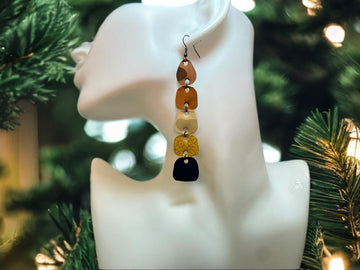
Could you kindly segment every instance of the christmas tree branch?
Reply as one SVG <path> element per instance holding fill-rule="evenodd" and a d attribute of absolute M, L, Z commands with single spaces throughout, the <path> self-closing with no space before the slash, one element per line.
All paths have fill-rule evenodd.
<path fill-rule="evenodd" d="M 305 123 L 301 125 L 295 138 L 296 144 L 293 146 L 292 151 L 296 157 L 306 160 L 310 166 L 311 180 L 310 220 L 318 220 L 324 231 L 324 239 L 327 245 L 331 248 L 339 246 L 345 247 L 347 252 L 354 260 L 358 260 L 360 255 L 359 248 L 359 227 L 360 217 L 359 213 L 360 201 L 360 177 L 357 173 L 357 162 L 354 158 L 347 156 L 347 150 L 350 140 L 349 121 L 343 120 L 339 120 L 336 108 L 333 113 L 328 112 L 322 114 L 318 110 L 305 120 Z"/>
<path fill-rule="evenodd" d="M 0 14 L 4 16 L 0 18 L 0 128 L 8 130 L 13 129 L 17 122 L 17 117 L 21 111 L 17 104 L 19 100 L 26 99 L 36 102 L 45 102 L 54 96 L 55 90 L 48 87 L 49 81 L 64 82 L 66 73 L 71 69 L 69 58 L 71 49 L 78 43 L 78 28 L 77 15 L 64 0 L 15 0 L 5 0 L 1 5 L 2 9 Z"/>

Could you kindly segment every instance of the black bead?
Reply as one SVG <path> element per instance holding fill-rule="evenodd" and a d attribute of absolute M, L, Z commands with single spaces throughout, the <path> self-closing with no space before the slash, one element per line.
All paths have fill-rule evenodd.
<path fill-rule="evenodd" d="M 198 179 L 199 175 L 199 168 L 197 163 L 195 159 L 191 157 L 184 157 L 182 158 L 178 158 L 175 163 L 174 166 L 173 173 L 173 177 L 175 180 L 182 181 L 194 181 Z"/>

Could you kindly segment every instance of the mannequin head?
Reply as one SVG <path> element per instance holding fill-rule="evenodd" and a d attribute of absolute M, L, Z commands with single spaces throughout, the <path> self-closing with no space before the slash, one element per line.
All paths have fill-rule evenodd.
<path fill-rule="evenodd" d="M 133 4 L 125 5 L 117 9 L 109 15 L 100 28 L 85 59 L 78 65 L 74 83 L 81 91 L 78 103 L 79 112 L 86 118 L 101 120 L 117 119 L 131 117 L 143 117 L 146 113 L 150 98 L 154 95 L 152 91 L 158 91 L 175 88 L 174 74 L 183 53 L 182 37 L 187 33 L 191 36 L 187 41 L 188 47 L 215 29 L 228 11 L 230 1 L 212 0 L 199 0 L 194 5 L 172 8 L 165 8 L 157 6 L 148 6 L 140 4 Z M 161 100 L 161 95 L 156 96 Z"/>

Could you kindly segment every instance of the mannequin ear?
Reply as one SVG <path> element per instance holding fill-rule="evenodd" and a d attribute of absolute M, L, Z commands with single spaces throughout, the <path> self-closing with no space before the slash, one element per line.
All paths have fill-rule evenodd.
<path fill-rule="evenodd" d="M 79 70 L 83 64 L 86 59 L 91 47 L 91 42 L 83 42 L 80 46 L 74 49 L 71 53 L 72 58 L 75 62 L 77 64 L 75 68 L 75 70 Z"/>
<path fill-rule="evenodd" d="M 187 33 L 191 36 L 185 40 L 188 46 L 191 46 L 199 42 L 202 38 L 206 36 L 215 30 L 225 19 L 229 11 L 231 5 L 230 0 L 198 0 L 194 5 L 197 11 L 197 14 L 201 14 L 204 19 L 205 17 L 204 23 L 199 27 L 193 32 Z M 182 54 L 184 49 L 183 44 L 179 44 L 178 50 Z"/>

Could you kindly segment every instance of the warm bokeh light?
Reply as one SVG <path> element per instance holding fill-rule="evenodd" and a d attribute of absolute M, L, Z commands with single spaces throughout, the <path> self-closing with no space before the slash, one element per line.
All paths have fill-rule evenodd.
<path fill-rule="evenodd" d="M 54 265 L 39 265 L 38 267 L 37 265 L 37 270 L 57 270 L 60 268 Z"/>
<path fill-rule="evenodd" d="M 335 257 L 331 258 L 331 259 L 329 263 L 329 267 L 328 270 L 345 270 L 345 265 L 343 259 L 339 257 Z"/>
<path fill-rule="evenodd" d="M 347 150 L 347 156 L 351 156 L 356 158 L 356 159 L 360 160 L 360 129 L 355 126 L 354 126 L 351 131 L 350 136 L 350 141 Z"/>
<path fill-rule="evenodd" d="M 183 6 L 191 4 L 196 2 L 196 0 L 142 0 L 142 4 L 146 5 L 161 6 Z"/>
<path fill-rule="evenodd" d="M 237 9 L 243 12 L 251 11 L 251 10 L 255 8 L 256 4 L 255 0 L 231 0 L 232 5 Z"/>
<path fill-rule="evenodd" d="M 336 47 L 341 47 L 343 42 L 345 38 L 345 32 L 344 28 L 340 25 L 332 23 L 332 24 L 327 25 L 324 29 L 324 34 L 327 39 Z"/>
<path fill-rule="evenodd" d="M 281 159 L 281 154 L 279 150 L 272 146 L 266 143 L 263 143 L 263 152 L 265 160 L 268 163 L 272 163 L 279 162 Z"/>
<path fill-rule="evenodd" d="M 305 7 L 313 9 L 319 9 L 323 6 L 321 6 L 321 1 L 319 0 L 302 0 L 302 3 Z"/>
<path fill-rule="evenodd" d="M 307 8 L 307 12 L 309 16 L 316 16 L 316 12 L 315 9 Z"/>
<path fill-rule="evenodd" d="M 42 253 L 38 253 L 35 257 L 35 263 L 38 264 L 55 264 L 55 260 L 46 255 Z"/>
<path fill-rule="evenodd" d="M 46 255 L 42 253 L 38 253 L 35 257 L 35 263 L 37 267 L 37 270 L 56 270 L 60 268 L 54 264 L 56 264 L 55 260 Z"/>
<path fill-rule="evenodd" d="M 302 4 L 306 7 L 307 7 L 307 12 L 309 16 L 316 16 L 316 12 L 320 9 L 322 8 L 321 1 L 322 0 L 302 0 Z"/>

